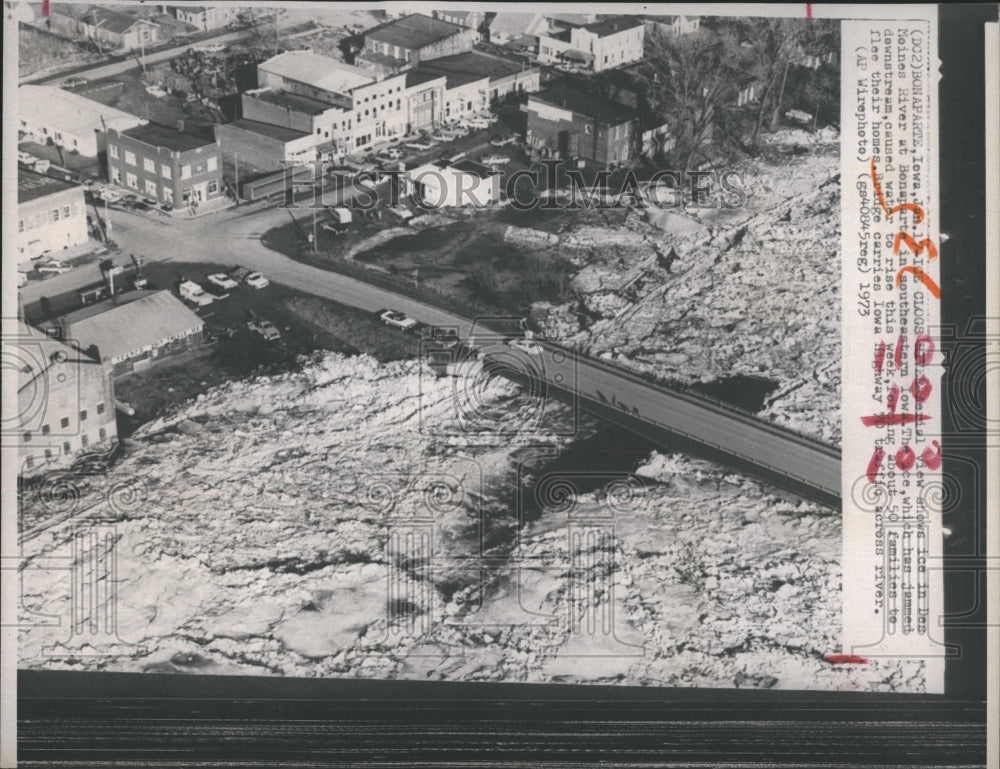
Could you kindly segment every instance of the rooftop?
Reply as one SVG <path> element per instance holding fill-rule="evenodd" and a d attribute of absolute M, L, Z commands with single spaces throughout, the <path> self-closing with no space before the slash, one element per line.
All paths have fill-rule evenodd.
<path fill-rule="evenodd" d="M 619 125 L 639 117 L 635 110 L 614 101 L 580 91 L 565 85 L 557 85 L 529 95 L 529 105 L 533 99 L 552 106 L 564 108 L 609 125 Z"/>
<path fill-rule="evenodd" d="M 266 123 L 242 118 L 233 121 L 229 125 L 254 133 L 276 139 L 283 142 L 293 141 L 310 135 L 308 133 Z"/>
<path fill-rule="evenodd" d="M 487 166 L 471 160 L 463 159 L 451 164 L 452 169 L 466 173 L 475 175 L 482 179 L 488 178 L 497 174 L 498 172 Z"/>
<path fill-rule="evenodd" d="M 104 130 L 103 126 L 125 128 L 146 122 L 141 118 L 118 109 L 100 103 L 64 89 L 52 86 L 23 85 L 18 88 L 18 116 L 26 122 L 58 129 L 78 136 Z"/>
<path fill-rule="evenodd" d="M 169 291 L 164 290 L 155 292 L 123 305 L 111 306 L 107 311 L 78 321 L 71 324 L 68 334 L 86 347 L 96 344 L 102 357 L 117 358 L 137 352 L 148 346 L 157 345 L 177 335 L 187 333 L 193 329 L 203 327 L 203 320 L 187 307 Z"/>
<path fill-rule="evenodd" d="M 631 29 L 644 26 L 644 19 L 634 16 L 619 16 L 610 18 L 584 25 L 584 29 L 600 37 L 603 37 Z"/>
<path fill-rule="evenodd" d="M 376 82 L 375 78 L 358 68 L 325 56 L 308 51 L 289 51 L 273 57 L 257 66 L 259 70 L 324 90 L 347 95 L 356 88 Z"/>
<path fill-rule="evenodd" d="M 149 123 L 121 131 L 121 134 L 154 147 L 168 149 L 172 151 L 183 152 L 192 150 L 215 143 L 214 137 L 198 132 L 181 131 L 171 127 L 155 123 Z"/>
<path fill-rule="evenodd" d="M 522 63 L 477 51 L 468 52 L 421 62 L 418 69 L 429 71 L 434 71 L 449 75 L 449 86 L 451 75 L 466 74 L 470 76 L 466 82 L 486 77 L 497 79 L 511 75 L 526 69 Z"/>
<path fill-rule="evenodd" d="M 133 15 L 103 6 L 93 5 L 78 16 L 78 20 L 86 23 L 117 34 L 122 34 L 126 32 L 138 23 L 143 23 L 155 26 L 150 22 Z"/>
<path fill-rule="evenodd" d="M 248 93 L 251 97 L 298 112 L 313 115 L 317 115 L 340 106 L 338 105 L 285 91 L 267 89 L 264 89 Z"/>
<path fill-rule="evenodd" d="M 18 204 L 38 199 L 55 193 L 79 187 L 78 185 L 43 175 L 23 168 L 18 168 Z"/>
<path fill-rule="evenodd" d="M 406 77 L 406 87 L 411 88 L 422 85 L 431 81 L 446 77 L 446 73 L 440 72 L 436 72 L 426 68 L 416 68 L 405 73 Z"/>
<path fill-rule="evenodd" d="M 47 367 L 71 364 L 97 364 L 96 360 L 78 352 L 64 342 L 18 320 L 16 326 L 16 336 L 11 342 L 25 344 L 31 354 L 20 356 L 19 369 L 16 375 L 19 390 L 26 390 L 29 397 L 38 394 L 29 389 L 29 384 L 41 378 L 50 389 L 56 383 L 48 378 L 52 374 L 51 370 L 46 374 Z"/>
<path fill-rule="evenodd" d="M 541 14 L 512 12 L 498 12 L 490 23 L 490 32 L 512 35 L 523 33 L 533 30 L 542 31 L 547 29 L 547 23 Z"/>
<path fill-rule="evenodd" d="M 366 32 L 364 38 L 410 50 L 419 49 L 466 31 L 464 27 L 420 14 L 413 14 L 385 23 Z"/>

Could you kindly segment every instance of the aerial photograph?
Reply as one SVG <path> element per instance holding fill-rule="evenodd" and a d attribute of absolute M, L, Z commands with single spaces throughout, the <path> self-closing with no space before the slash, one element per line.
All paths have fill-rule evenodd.
<path fill-rule="evenodd" d="M 18 449 L 18 668 L 139 673 L 923 693 L 924 661 L 852 657 L 842 649 L 840 23 L 824 19 L 548 12 L 542 5 L 492 11 L 368 11 L 333 3 L 184 5 L 52 3 L 18 2 L 17 253 L 4 252 L 4 268 L 17 273 L 17 338 L 4 338 L 4 370 L 17 372 L 17 413 L 2 418 Z"/>

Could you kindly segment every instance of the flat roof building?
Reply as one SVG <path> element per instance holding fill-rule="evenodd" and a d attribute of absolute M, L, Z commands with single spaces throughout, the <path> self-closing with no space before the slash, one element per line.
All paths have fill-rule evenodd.
<path fill-rule="evenodd" d="M 530 146 L 542 152 L 568 158 L 579 158 L 605 164 L 620 164 L 631 160 L 638 154 L 640 137 L 639 115 L 635 110 L 614 101 L 580 91 L 565 85 L 557 85 L 528 96 L 527 108 L 527 141 Z"/>
<path fill-rule="evenodd" d="M 107 139 L 109 181 L 137 192 L 162 204 L 177 207 L 194 205 L 220 197 L 224 194 L 219 148 L 214 136 L 204 131 L 182 131 L 155 123 L 151 123 L 122 131 L 110 130 Z"/>
<path fill-rule="evenodd" d="M 18 168 L 18 263 L 37 258 L 47 253 L 56 252 L 87 243 L 88 237 L 86 210 L 83 187 L 25 169 Z"/>

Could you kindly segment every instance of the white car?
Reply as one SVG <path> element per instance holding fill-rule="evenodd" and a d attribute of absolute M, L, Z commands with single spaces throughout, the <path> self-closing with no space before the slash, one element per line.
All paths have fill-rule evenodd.
<path fill-rule="evenodd" d="M 500 147 L 515 143 L 518 137 L 514 135 L 503 138 L 498 137 L 490 140 L 490 144 L 496 147 Z"/>
<path fill-rule="evenodd" d="M 105 187 L 94 193 L 98 196 L 109 203 L 114 203 L 122 200 L 122 195 L 115 190 Z"/>
<path fill-rule="evenodd" d="M 401 312 L 393 310 L 387 310 L 380 315 L 380 319 L 387 325 L 403 330 L 410 330 L 416 327 L 418 323 Z"/>
<path fill-rule="evenodd" d="M 255 289 L 263 289 L 269 285 L 269 280 L 263 276 L 260 272 L 252 272 L 244 279 L 247 285 Z"/>
<path fill-rule="evenodd" d="M 40 273 L 48 273 L 61 274 L 69 271 L 71 269 L 62 262 L 57 260 L 48 260 L 50 261 L 39 263 L 37 264 L 35 269 Z"/>
<path fill-rule="evenodd" d="M 388 149 L 384 150 L 382 154 L 391 159 L 396 160 L 400 159 L 404 154 L 398 149 L 393 147 Z"/>
<path fill-rule="evenodd" d="M 508 341 L 508 345 L 512 348 L 530 355 L 540 355 L 543 348 L 535 342 L 525 339 L 516 339 Z"/>
<path fill-rule="evenodd" d="M 511 162 L 509 157 L 497 154 L 492 154 L 481 158 L 480 157 L 480 162 L 486 165 L 492 166 L 495 165 L 501 165 Z"/>
<path fill-rule="evenodd" d="M 207 281 L 222 289 L 232 289 L 238 287 L 238 282 L 229 276 L 223 273 L 219 273 L 215 274 L 207 275 Z"/>
<path fill-rule="evenodd" d="M 214 297 L 207 293 L 196 283 L 192 281 L 183 281 L 179 287 L 179 293 L 181 298 L 191 302 L 199 306 L 204 306 L 210 304 L 214 301 Z"/>

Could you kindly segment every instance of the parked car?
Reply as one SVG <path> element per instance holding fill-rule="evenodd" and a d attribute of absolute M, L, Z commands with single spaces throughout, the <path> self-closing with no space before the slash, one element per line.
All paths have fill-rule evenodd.
<path fill-rule="evenodd" d="M 269 280 L 259 272 L 252 272 L 246 276 L 245 283 L 249 286 L 255 289 L 263 289 L 269 285 Z"/>
<path fill-rule="evenodd" d="M 79 76 L 74 76 L 63 80 L 60 84 L 60 88 L 72 88 L 84 85 L 90 81 L 87 78 Z"/>
<path fill-rule="evenodd" d="M 510 157 L 505 156 L 494 153 L 480 158 L 480 162 L 486 165 L 492 166 L 495 165 L 502 165 L 510 162 Z"/>
<path fill-rule="evenodd" d="M 404 144 L 403 146 L 409 149 L 420 151 L 425 151 L 433 148 L 433 144 L 425 142 L 419 141 L 412 141 Z"/>
<path fill-rule="evenodd" d="M 247 327 L 255 333 L 259 334 L 267 341 L 274 341 L 280 339 L 281 335 L 278 329 L 269 320 L 260 319 L 256 320 L 251 320 L 247 322 Z"/>
<path fill-rule="evenodd" d="M 232 289 L 238 287 L 239 283 L 231 277 L 223 273 L 215 273 L 207 276 L 208 282 L 222 289 Z"/>
<path fill-rule="evenodd" d="M 418 325 L 417 321 L 410 318 L 401 312 L 393 310 L 386 310 L 380 314 L 380 318 L 384 324 L 406 331 L 414 329 Z"/>
<path fill-rule="evenodd" d="M 513 349 L 532 355 L 540 355 L 542 352 L 542 347 L 536 343 L 527 339 L 515 339 L 508 341 L 508 345 Z"/>
<path fill-rule="evenodd" d="M 207 283 L 204 287 L 205 291 L 216 299 L 221 299 L 228 298 L 229 294 L 229 290 L 214 283 Z"/>
<path fill-rule="evenodd" d="M 398 148 L 392 147 L 384 150 L 382 154 L 392 160 L 397 160 L 401 158 L 403 154 Z"/>
<path fill-rule="evenodd" d="M 507 137 L 496 137 L 490 140 L 490 145 L 497 147 L 503 147 L 517 142 L 518 138 L 515 134 Z"/>
<path fill-rule="evenodd" d="M 459 343 L 459 336 L 456 328 L 448 328 L 435 326 L 427 329 L 424 334 L 424 339 L 434 342 L 442 347 L 450 349 L 456 347 Z"/>
<path fill-rule="evenodd" d="M 441 154 L 440 159 L 450 162 L 453 162 L 465 157 L 466 153 L 463 151 L 453 150 Z"/>
<path fill-rule="evenodd" d="M 214 297 L 205 292 L 201 286 L 192 281 L 183 281 L 179 287 L 179 293 L 181 298 L 200 306 L 211 304 L 214 300 Z"/>

